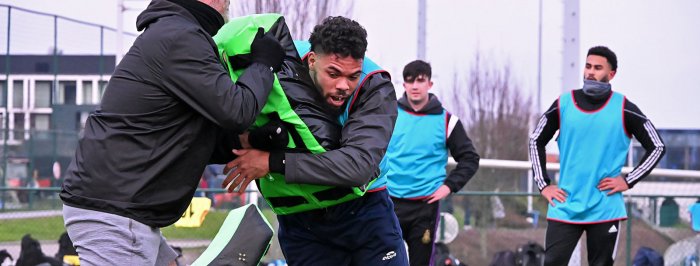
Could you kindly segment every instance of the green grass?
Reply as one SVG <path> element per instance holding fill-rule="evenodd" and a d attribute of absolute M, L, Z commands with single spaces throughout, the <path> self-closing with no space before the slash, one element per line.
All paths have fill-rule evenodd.
<path fill-rule="evenodd" d="M 204 221 L 200 227 L 193 228 L 177 227 L 173 225 L 163 228 L 161 230 L 164 236 L 168 239 L 213 239 L 220 227 L 223 223 L 228 213 L 223 211 L 210 211 L 206 216 Z"/>
<path fill-rule="evenodd" d="M 59 237 L 65 230 L 62 216 L 55 216 L 53 217 L 34 218 L 28 219 L 0 220 L 0 242 L 16 241 L 20 241 L 25 234 L 31 234 L 32 237 L 39 240 L 57 241 Z M 213 239 L 228 214 L 228 210 L 212 211 L 208 213 L 201 227 L 197 228 L 177 228 L 173 226 L 162 228 L 163 235 L 169 239 L 202 239 L 209 240 Z M 276 219 L 273 213 L 268 209 L 264 209 L 263 214 L 274 227 Z"/>
<path fill-rule="evenodd" d="M 230 210 L 219 210 L 217 211 L 212 211 L 208 213 L 201 227 L 195 228 L 190 228 L 176 227 L 172 225 L 161 229 L 164 236 L 168 239 L 203 239 L 212 240 L 223 223 Z M 263 209 L 263 214 L 270 223 L 274 227 L 273 221 L 276 221 L 275 215 L 268 209 Z"/>
<path fill-rule="evenodd" d="M 57 241 L 60 235 L 65 231 L 62 216 L 53 216 L 55 217 L 50 217 L 26 219 L 6 220 L 0 221 L 0 242 L 13 241 L 20 241 L 23 236 L 28 233 L 34 238 L 40 240 L 53 240 Z"/>

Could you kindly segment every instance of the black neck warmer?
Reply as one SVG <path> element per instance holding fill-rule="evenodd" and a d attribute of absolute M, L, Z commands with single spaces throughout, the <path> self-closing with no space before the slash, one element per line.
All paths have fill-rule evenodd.
<path fill-rule="evenodd" d="M 181 6 L 191 13 L 196 19 L 202 28 L 208 33 L 213 37 L 224 24 L 224 19 L 220 13 L 219 13 L 213 8 L 208 5 L 196 0 L 168 0 Z"/>

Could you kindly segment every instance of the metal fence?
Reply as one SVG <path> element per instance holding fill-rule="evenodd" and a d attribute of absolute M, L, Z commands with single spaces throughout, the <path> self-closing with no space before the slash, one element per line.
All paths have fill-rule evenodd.
<path fill-rule="evenodd" d="M 118 36 L 116 29 L 102 25 L 86 22 L 66 17 L 26 9 L 8 5 L 0 4 L 0 50 L 9 55 L 46 54 L 78 54 L 101 55 L 115 55 L 118 41 L 122 41 L 122 47 L 129 47 L 137 35 L 125 31 L 123 36 Z"/>
<path fill-rule="evenodd" d="M 502 250 L 513 250 L 529 241 L 544 244 L 547 203 L 532 184 L 530 162 L 482 159 L 480 171 L 467 185 L 464 191 L 457 193 L 452 201 L 455 211 L 460 222 L 467 225 L 464 229 L 478 228 L 475 233 L 465 229 L 467 237 L 462 244 L 451 244 L 468 253 L 461 254 L 470 265 L 487 265 L 495 252 Z M 664 169 L 655 169 L 646 180 L 639 183 L 632 189 L 624 193 L 630 220 L 623 223 L 615 265 L 632 265 L 632 259 L 641 246 L 651 247 L 666 257 L 667 265 L 677 265 L 688 256 L 700 254 L 700 236 L 689 227 L 690 217 L 688 208 L 700 199 L 700 171 Z M 585 234 L 572 258 L 572 265 L 587 265 Z M 547 169 L 550 177 L 558 178 L 559 164 L 548 162 Z M 629 173 L 633 168 L 624 166 L 622 173 Z M 465 217 L 460 220 L 458 216 L 466 213 Z M 659 181 L 661 180 L 685 180 L 683 181 Z M 503 180 L 493 182 L 494 178 Z"/>
<path fill-rule="evenodd" d="M 35 193 L 28 193 L 34 189 L 47 190 L 40 191 L 39 195 L 51 194 L 50 187 L 59 187 L 62 182 L 62 175 L 73 157 L 79 136 L 79 132 L 69 131 L 12 130 L 2 129 L 5 137 L 0 146 L 0 153 L 3 157 L 0 163 L 0 187 L 19 188 L 29 190 L 14 190 L 7 193 L 1 192 L 0 210 L 23 208 L 35 209 L 33 202 Z"/>
<path fill-rule="evenodd" d="M 529 167 L 529 163 L 494 160 L 483 160 L 480 172 L 462 191 L 453 195 L 443 202 L 441 209 L 452 214 L 457 219 L 457 227 L 440 231 L 446 234 L 457 233 L 456 237 L 447 245 L 452 255 L 471 265 L 487 265 L 497 252 L 505 250 L 515 251 L 518 247 L 531 241 L 543 245 L 547 222 L 545 218 L 547 203 L 537 192 L 528 192 L 528 171 L 520 168 Z M 667 261 L 674 260 L 677 264 L 690 254 L 697 254 L 700 243 L 697 232 L 693 232 L 689 226 L 686 205 L 693 202 L 700 196 L 692 184 L 679 184 L 686 187 L 672 191 L 657 191 L 648 194 L 632 193 L 637 187 L 625 194 L 630 219 L 623 223 L 615 265 L 631 265 L 632 259 L 639 248 L 645 246 L 666 255 Z M 17 246 L 19 238 L 24 234 L 28 233 L 42 240 L 47 254 L 52 254 L 58 236 L 64 231 L 60 214 L 61 202 L 57 195 L 59 187 L 14 187 L 1 187 L 5 209 L 0 212 L 1 230 L 13 232 L 15 239 L 0 239 L 0 249 Z M 207 229 L 198 229 L 170 227 L 162 229 L 171 244 L 185 248 L 183 263 L 191 262 L 201 253 L 223 222 L 221 218 L 227 211 L 249 201 L 257 201 L 276 229 L 276 220 L 264 201 L 254 196 L 258 193 L 250 190 L 244 198 L 234 198 L 220 189 L 199 189 L 196 195 L 212 197 L 214 204 L 202 227 Z M 657 175 L 665 174 L 700 179 L 700 171 L 667 171 L 659 168 L 652 174 Z M 581 248 L 571 257 L 581 265 L 587 265 L 585 235 L 581 242 Z M 282 259 L 282 254 L 275 239 L 265 260 Z M 486 177 L 498 179 L 499 182 L 484 182 Z M 35 224 L 43 226 L 27 227 L 27 225 Z M 203 234 L 201 230 L 211 230 Z M 657 187 L 663 184 L 650 184 Z"/>
<path fill-rule="evenodd" d="M 0 187 L 59 187 L 61 182 L 60 175 L 67 166 L 73 154 L 78 137 L 78 132 L 53 130 L 29 130 L 30 128 L 45 127 L 58 128 L 54 115 L 62 93 L 58 79 L 59 75 L 71 69 L 59 69 L 61 65 L 70 68 L 64 62 L 60 64 L 59 57 L 65 55 L 96 55 L 101 60 L 107 56 L 117 54 L 118 46 L 127 47 L 133 42 L 137 35 L 129 32 L 118 34 L 117 29 L 61 16 L 31 10 L 0 3 L 0 52 L 4 56 L 0 66 L 3 70 L 3 80 L 0 84 L 1 129 Z M 26 89 L 35 86 L 21 79 L 15 80 L 11 75 L 54 75 L 46 106 L 28 101 L 29 97 L 40 98 L 36 90 Z M 21 62 L 13 62 L 11 58 L 29 55 L 43 55 L 54 56 L 50 65 L 38 64 L 33 68 L 35 72 L 23 73 L 30 69 Z M 31 193 L 20 191 L 1 195 L 0 209 L 13 208 L 17 202 L 31 202 Z M 92 74 L 109 76 L 107 62 L 100 61 Z M 13 93 L 20 96 L 10 98 L 10 80 L 18 82 L 19 86 L 14 86 Z M 51 194 L 47 190 L 40 195 Z M 19 65 L 24 67 L 17 73 Z M 48 122 L 48 115 L 54 121 Z"/>

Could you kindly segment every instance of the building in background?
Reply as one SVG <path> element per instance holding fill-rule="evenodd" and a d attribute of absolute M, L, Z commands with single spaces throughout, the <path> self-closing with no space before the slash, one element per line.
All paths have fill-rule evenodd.
<path fill-rule="evenodd" d="M 666 147 L 666 154 L 659 162 L 657 168 L 685 170 L 700 170 L 700 129 L 658 129 L 660 137 L 664 140 Z M 644 154 L 644 150 L 639 143 L 635 141 L 633 145 L 633 149 L 631 159 L 635 162 L 639 162 Z M 651 176 L 650 180 L 664 181 L 665 178 Z M 691 181 L 694 179 L 690 179 L 686 181 Z"/>
<path fill-rule="evenodd" d="M 41 180 L 51 179 L 53 175 L 53 163 L 58 162 L 61 170 L 65 170 L 73 155 L 79 135 L 90 112 L 96 109 L 107 82 L 115 66 L 115 56 L 83 55 L 12 55 L 0 55 L 0 72 L 6 75 L 0 75 L 0 128 L 2 128 L 2 147 L 7 153 L 8 162 L 7 173 L 8 183 L 24 186 L 35 169 Z M 47 182 L 56 186 L 57 181 Z"/>

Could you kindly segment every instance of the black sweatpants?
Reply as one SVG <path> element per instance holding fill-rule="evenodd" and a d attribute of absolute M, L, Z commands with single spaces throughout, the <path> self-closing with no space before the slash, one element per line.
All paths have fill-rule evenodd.
<path fill-rule="evenodd" d="M 620 221 L 615 221 L 591 224 L 573 224 L 549 220 L 545 240 L 545 266 L 556 266 L 567 265 L 571 257 L 573 250 L 585 230 L 587 238 L 588 258 L 589 265 L 594 266 L 612 266 L 617 248 L 620 225 Z"/>
<path fill-rule="evenodd" d="M 439 216 L 439 201 L 429 204 L 425 201 L 421 200 L 412 200 L 396 198 L 392 197 L 395 207 L 395 212 L 399 220 L 400 226 L 403 233 L 403 239 L 407 242 L 409 261 L 410 265 L 422 265 L 420 266 L 434 265 L 433 258 L 435 235 L 436 237 L 437 220 Z"/>

